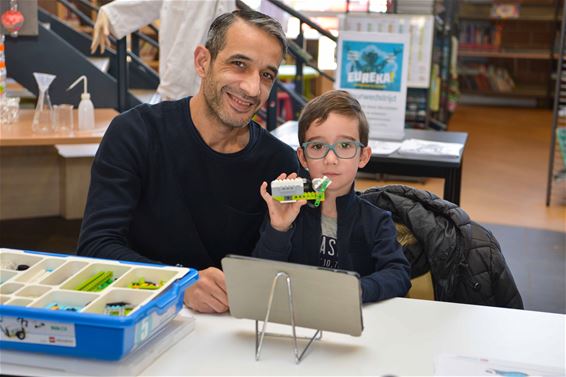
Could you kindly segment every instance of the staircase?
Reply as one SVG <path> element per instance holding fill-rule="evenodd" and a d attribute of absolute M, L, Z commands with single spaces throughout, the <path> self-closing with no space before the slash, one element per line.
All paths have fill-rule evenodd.
<path fill-rule="evenodd" d="M 34 94 L 39 94 L 32 72 L 42 72 L 57 75 L 49 91 L 53 103 L 68 103 L 77 106 L 80 101 L 80 89 L 65 90 L 79 75 L 86 75 L 88 79 L 88 89 L 95 107 L 100 108 L 113 108 L 119 111 L 124 111 L 143 102 L 149 102 L 159 84 L 158 73 L 139 57 L 139 41 L 143 40 L 151 46 L 158 47 L 157 42 L 145 34 L 138 32 L 131 35 L 131 51 L 126 51 L 126 37 L 118 41 L 111 37 L 111 41 L 117 48 L 108 49 L 102 54 L 90 52 L 91 38 L 90 34 L 94 25 L 93 19 L 76 7 L 75 2 L 90 10 L 89 14 L 96 16 L 98 9 L 88 0 L 53 0 L 76 16 L 84 26 L 70 25 L 53 14 L 39 8 L 39 33 L 37 37 L 6 38 L 6 61 L 10 77 Z M 290 100 L 285 109 L 288 114 L 291 107 L 294 119 L 307 101 L 304 96 L 303 67 L 311 67 L 321 75 L 333 81 L 333 78 L 318 69 L 311 56 L 303 49 L 304 39 L 301 32 L 298 38 L 289 42 L 289 54 L 294 58 L 296 67 L 295 72 L 294 89 L 289 89 L 279 82 L 275 84 L 265 109 L 258 114 L 265 122 L 268 129 L 273 129 L 285 120 L 277 116 L 278 98 L 284 96 Z M 303 15 L 277 0 L 268 0 L 273 4 L 305 24 L 334 40 L 334 36 Z M 240 9 L 248 7 L 242 1 L 236 0 L 237 5 Z M 152 33 L 157 34 L 158 30 L 150 25 Z M 150 65 L 156 67 L 159 63 Z"/>
<path fill-rule="evenodd" d="M 86 75 L 89 80 L 89 92 L 96 108 L 113 108 L 121 110 L 119 105 L 118 78 L 119 64 L 116 50 L 107 50 L 103 55 L 90 53 L 91 39 L 89 35 L 71 27 L 53 15 L 39 8 L 38 18 L 40 22 L 37 37 L 6 38 L 6 62 L 11 77 L 32 93 L 38 94 L 37 86 L 33 77 L 33 72 L 44 72 L 53 74 L 57 76 L 50 88 L 50 95 L 53 103 L 68 103 L 77 106 L 80 100 L 80 89 L 66 91 L 67 87 L 80 75 Z M 155 91 L 159 83 L 158 74 L 138 59 L 132 59 L 127 65 L 129 81 L 129 86 L 126 98 L 127 108 L 135 106 L 150 98 Z M 138 98 L 137 93 L 142 99 Z"/>

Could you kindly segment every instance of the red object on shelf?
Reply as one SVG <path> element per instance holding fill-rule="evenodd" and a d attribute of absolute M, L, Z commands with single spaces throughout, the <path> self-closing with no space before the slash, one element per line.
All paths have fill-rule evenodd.
<path fill-rule="evenodd" d="M 1 16 L 1 22 L 6 31 L 10 33 L 16 33 L 20 30 L 23 25 L 25 19 L 23 15 L 19 10 L 15 9 L 9 9 L 4 12 Z"/>
<path fill-rule="evenodd" d="M 294 117 L 292 104 L 290 96 L 285 92 L 279 91 L 277 94 L 277 100 L 278 104 L 277 109 L 277 113 L 278 117 L 282 117 L 286 120 L 284 121 L 293 120 Z M 280 114 L 283 113 L 283 116 Z"/>

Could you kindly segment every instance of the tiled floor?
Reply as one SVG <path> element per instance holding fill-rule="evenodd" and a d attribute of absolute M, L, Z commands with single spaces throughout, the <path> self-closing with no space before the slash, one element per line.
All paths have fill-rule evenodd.
<path fill-rule="evenodd" d="M 500 243 L 502 251 L 513 274 L 515 281 L 523 299 L 525 309 L 566 314 L 566 257 L 564 249 L 566 233 L 511 226 L 488 224 L 482 224 L 493 233 Z"/>

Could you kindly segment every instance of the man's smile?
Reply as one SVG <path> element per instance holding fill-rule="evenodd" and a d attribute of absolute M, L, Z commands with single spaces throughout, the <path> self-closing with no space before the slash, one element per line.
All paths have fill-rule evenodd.
<path fill-rule="evenodd" d="M 237 111 L 239 112 L 246 113 L 253 109 L 255 106 L 256 101 L 254 101 L 246 100 L 241 97 L 228 92 L 226 92 L 228 98 L 229 98 L 231 106 Z"/>

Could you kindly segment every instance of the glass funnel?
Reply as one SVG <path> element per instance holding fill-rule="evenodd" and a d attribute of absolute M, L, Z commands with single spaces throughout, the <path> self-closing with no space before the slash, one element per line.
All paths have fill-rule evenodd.
<path fill-rule="evenodd" d="M 55 75 L 33 72 L 34 76 L 38 86 L 39 94 L 35 111 L 32 124 L 32 131 L 35 133 L 49 133 L 53 128 L 53 110 L 48 91 L 49 87 L 56 76 Z"/>

